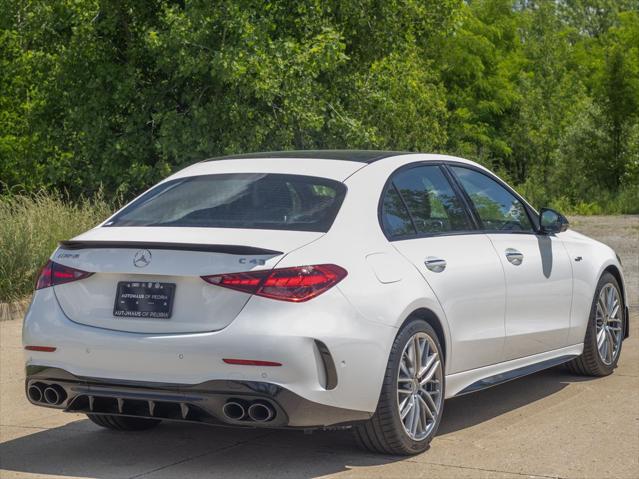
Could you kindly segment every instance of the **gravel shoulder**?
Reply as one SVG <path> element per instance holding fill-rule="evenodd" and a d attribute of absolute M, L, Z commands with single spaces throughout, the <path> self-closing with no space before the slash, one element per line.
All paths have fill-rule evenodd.
<path fill-rule="evenodd" d="M 626 215 L 622 216 L 577 216 L 569 218 L 571 228 L 579 232 L 596 239 L 612 247 L 621 258 L 624 269 L 626 285 L 628 289 L 629 303 L 630 307 L 636 311 L 639 307 L 639 215 Z"/>

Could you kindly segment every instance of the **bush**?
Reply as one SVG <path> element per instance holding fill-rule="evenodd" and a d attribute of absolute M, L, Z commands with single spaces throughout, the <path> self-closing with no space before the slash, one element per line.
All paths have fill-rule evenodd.
<path fill-rule="evenodd" d="M 568 198 L 563 196 L 553 199 L 550 203 L 551 207 L 565 214 L 575 215 L 630 214 L 639 214 L 639 188 L 631 186 L 622 189 L 617 193 L 601 192 L 593 196 L 589 202 L 585 201 L 572 201 Z"/>
<path fill-rule="evenodd" d="M 570 188 L 561 188 L 561 184 L 552 189 L 532 176 L 525 182 L 514 187 L 534 208 L 550 207 L 564 214 L 571 215 L 604 215 L 639 214 L 639 186 L 629 183 L 615 192 L 608 191 L 593 187 L 584 190 L 583 194 L 577 195 L 570 195 Z M 587 200 L 581 199 L 581 197 L 587 198 Z"/>
<path fill-rule="evenodd" d="M 18 300 L 32 292 L 36 276 L 60 240 L 68 239 L 98 224 L 111 214 L 114 207 L 99 194 L 93 200 L 84 199 L 71 203 L 58 195 L 42 191 L 35 194 L 28 195 L 0 196 L 0 272 L 0 303 Z"/>

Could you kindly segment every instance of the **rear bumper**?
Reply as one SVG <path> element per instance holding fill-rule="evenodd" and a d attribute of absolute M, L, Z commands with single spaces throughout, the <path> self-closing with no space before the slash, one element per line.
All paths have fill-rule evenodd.
<path fill-rule="evenodd" d="M 265 382 L 213 380 L 194 385 L 151 383 L 141 383 L 104 379 L 79 377 L 59 368 L 32 365 L 27 367 L 27 378 L 25 382 L 25 390 L 28 400 L 34 405 L 54 408 L 69 412 L 116 415 L 242 427 L 295 428 L 306 428 L 345 425 L 370 418 L 371 413 L 327 406 L 309 401 L 280 386 Z M 240 419 L 233 419 L 224 414 L 223 407 L 229 401 L 235 401 L 247 406 L 256 402 L 269 405 L 274 412 L 273 417 L 267 421 L 255 421 L 246 415 Z M 28 392 L 33 386 L 43 392 L 48 387 L 56 388 L 59 393 L 59 402 L 49 402 L 43 397 L 36 399 Z"/>
<path fill-rule="evenodd" d="M 253 297 L 232 323 L 223 330 L 201 333 L 165 334 L 145 334 L 110 330 L 76 323 L 67 318 L 59 306 L 52 288 L 37 290 L 24 322 L 23 344 L 56 347 L 55 352 L 25 351 L 26 365 L 60 369 L 77 378 L 109 378 L 108 382 L 174 384 L 194 387 L 213 381 L 240 383 L 263 383 L 276 386 L 310 402 L 340 409 L 372 413 L 376 409 L 390 348 L 396 333 L 394 328 L 367 320 L 360 315 L 336 288 L 307 303 L 288 303 Z M 272 361 L 282 364 L 278 367 L 226 364 L 223 358 Z M 328 425 L 324 420 L 312 422 L 315 425 Z"/>

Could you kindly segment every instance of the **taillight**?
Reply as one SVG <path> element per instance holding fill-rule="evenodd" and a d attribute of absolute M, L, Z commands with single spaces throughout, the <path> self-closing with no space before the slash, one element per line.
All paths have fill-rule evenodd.
<path fill-rule="evenodd" d="M 40 346 L 28 345 L 23 348 L 26 350 L 32 351 L 47 352 L 55 352 L 57 348 L 56 347 L 44 346 Z"/>
<path fill-rule="evenodd" d="M 340 267 L 332 264 L 317 265 L 276 269 L 268 271 L 262 271 L 235 273 L 205 276 L 201 278 L 212 284 L 273 299 L 296 302 L 306 301 L 321 294 L 339 282 L 347 275 L 347 271 Z"/>
<path fill-rule="evenodd" d="M 92 275 L 93 273 L 84 271 L 59 264 L 49 260 L 42 269 L 38 277 L 35 288 L 37 290 L 86 278 Z"/>

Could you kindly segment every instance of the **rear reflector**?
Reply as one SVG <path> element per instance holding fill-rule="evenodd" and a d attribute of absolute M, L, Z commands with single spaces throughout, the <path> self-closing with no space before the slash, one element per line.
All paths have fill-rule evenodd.
<path fill-rule="evenodd" d="M 93 273 L 84 271 L 59 264 L 49 260 L 42 269 L 37 280 L 35 288 L 36 290 L 83 279 L 92 275 Z"/>
<path fill-rule="evenodd" d="M 52 352 L 56 351 L 57 347 L 41 346 L 33 346 L 29 345 L 24 347 L 25 350 L 33 351 L 48 352 Z"/>
<path fill-rule="evenodd" d="M 329 264 L 316 265 L 237 273 L 206 276 L 201 276 L 204 280 L 211 284 L 228 288 L 273 299 L 295 302 L 303 302 L 322 294 L 340 281 L 347 275 L 347 271 L 337 265 Z"/>
<path fill-rule="evenodd" d="M 282 364 L 277 362 L 257 360 L 233 359 L 224 358 L 223 361 L 228 364 L 238 365 L 261 366 L 282 366 Z"/>

